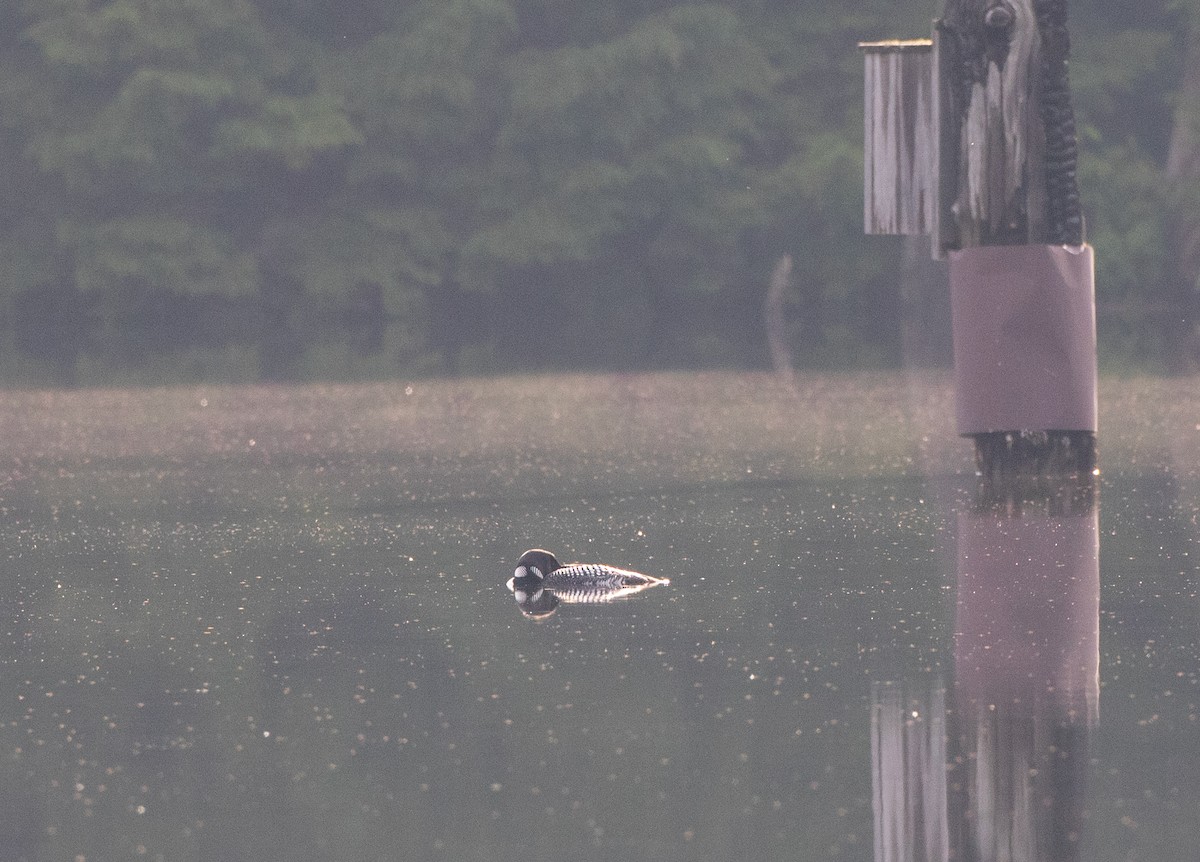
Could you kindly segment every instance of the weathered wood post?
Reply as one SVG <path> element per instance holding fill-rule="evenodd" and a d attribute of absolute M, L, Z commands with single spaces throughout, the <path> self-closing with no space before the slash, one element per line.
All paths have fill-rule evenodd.
<path fill-rule="evenodd" d="M 865 43 L 865 231 L 877 234 L 931 234 L 934 257 L 949 257 L 955 365 L 957 430 L 975 441 L 977 463 L 984 474 L 1093 472 L 1097 423 L 1094 277 L 1092 251 L 1086 244 L 1076 178 L 1076 138 L 1067 75 L 1066 0 L 947 0 L 943 18 L 935 22 L 933 39 Z"/>

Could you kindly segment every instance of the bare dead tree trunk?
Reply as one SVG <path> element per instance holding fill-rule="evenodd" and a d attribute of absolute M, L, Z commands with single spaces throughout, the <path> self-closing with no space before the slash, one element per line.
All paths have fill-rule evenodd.
<path fill-rule="evenodd" d="M 1168 230 L 1170 260 L 1168 269 L 1170 301 L 1178 312 L 1172 315 L 1169 333 L 1170 364 L 1175 371 L 1191 371 L 1200 366 L 1200 14 L 1196 14 L 1190 30 L 1184 75 L 1181 85 L 1165 171 L 1168 188 L 1174 191 Z"/>
<path fill-rule="evenodd" d="M 794 369 L 791 354 L 787 345 L 784 306 L 785 295 L 790 282 L 793 260 L 790 254 L 783 254 L 772 272 L 764 305 L 764 318 L 768 345 L 774 370 L 789 383 L 794 379 Z"/>

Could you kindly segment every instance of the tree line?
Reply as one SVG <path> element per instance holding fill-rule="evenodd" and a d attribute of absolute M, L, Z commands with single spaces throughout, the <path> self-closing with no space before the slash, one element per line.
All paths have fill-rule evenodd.
<path fill-rule="evenodd" d="M 785 253 L 795 261 L 786 297 L 789 344 L 801 365 L 826 366 L 894 365 L 901 352 L 901 242 L 861 235 L 861 38 L 925 35 L 940 3 L 600 0 L 581 5 L 552 0 L 22 0 L 0 10 L 0 313 L 23 350 L 52 352 L 134 343 L 156 349 L 233 340 L 258 345 L 286 375 L 290 353 L 329 337 L 359 338 L 365 351 L 387 349 L 401 365 L 434 373 L 510 368 L 766 364 L 761 312 L 770 272 Z M 1111 355 L 1121 360 L 1165 357 L 1169 327 L 1149 325 L 1196 303 L 1181 247 L 1180 215 L 1200 201 L 1200 168 L 1172 155 L 1197 117 L 1197 0 L 1093 1 L 1072 4 L 1073 76 L 1083 152 L 1081 178 L 1090 239 L 1097 246 L 1102 320 L 1112 321 Z M 1175 353 L 1190 335 L 1178 330 Z"/>

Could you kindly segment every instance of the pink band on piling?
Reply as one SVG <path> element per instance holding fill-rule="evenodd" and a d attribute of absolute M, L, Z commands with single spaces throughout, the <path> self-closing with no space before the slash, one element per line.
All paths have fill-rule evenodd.
<path fill-rule="evenodd" d="M 957 430 L 963 435 L 1000 431 L 1033 430 L 1097 431 L 1097 383 L 1093 252 L 1090 246 L 1015 245 L 975 247 L 949 253 L 955 366 Z"/>

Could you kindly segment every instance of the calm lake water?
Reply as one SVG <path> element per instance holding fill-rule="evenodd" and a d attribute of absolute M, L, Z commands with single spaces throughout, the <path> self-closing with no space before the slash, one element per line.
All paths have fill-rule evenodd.
<path fill-rule="evenodd" d="M 0 860 L 890 860 L 969 859 L 1192 860 L 1200 843 L 1199 381 L 1104 381 L 1100 478 L 1065 488 L 1037 486 L 989 497 L 976 486 L 968 444 L 953 437 L 949 380 L 934 374 L 801 378 L 792 389 L 765 375 L 708 375 L 537 378 L 383 385 L 20 392 L 1 394 Z M 669 578 L 671 583 L 610 604 L 561 604 L 542 620 L 526 617 L 505 585 L 521 552 L 534 546 Z"/>

